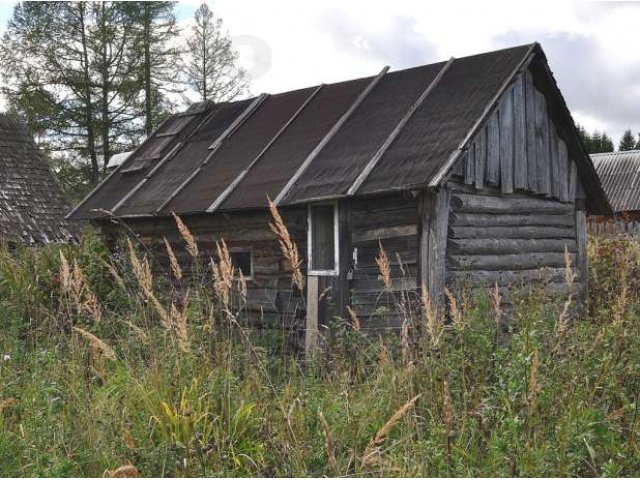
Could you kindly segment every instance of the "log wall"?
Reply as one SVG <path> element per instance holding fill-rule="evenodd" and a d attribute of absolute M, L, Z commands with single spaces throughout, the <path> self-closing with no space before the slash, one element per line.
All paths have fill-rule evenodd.
<path fill-rule="evenodd" d="M 458 289 L 465 285 L 492 287 L 497 284 L 504 292 L 513 287 L 527 286 L 539 281 L 558 291 L 565 291 L 565 247 L 568 251 L 572 264 L 576 270 L 577 279 L 576 288 L 581 289 L 583 280 L 582 270 L 586 268 L 585 259 L 586 245 L 580 246 L 585 252 L 579 255 L 578 239 L 580 226 L 576 220 L 578 211 L 574 204 L 517 193 L 504 195 L 499 188 L 485 188 L 480 194 L 472 187 L 450 180 L 451 197 L 449 215 L 446 266 L 446 283 L 449 288 Z"/>
<path fill-rule="evenodd" d="M 408 296 L 411 302 L 416 300 L 419 248 L 419 221 L 417 200 L 400 195 L 375 199 L 362 198 L 350 200 L 348 207 L 350 252 L 357 248 L 357 267 L 352 268 L 351 293 L 351 306 L 358 315 L 364 328 L 398 328 L 403 322 L 403 313 L 394 307 Z M 390 259 L 393 293 L 383 291 L 384 286 L 379 277 L 380 273 L 376 261 L 381 244 Z"/>
<path fill-rule="evenodd" d="M 292 285 L 290 267 L 282 255 L 277 239 L 269 228 L 270 216 L 267 211 L 228 214 L 209 214 L 184 216 L 183 219 L 196 239 L 200 253 L 200 260 L 204 271 L 208 270 L 209 258 L 217 260 L 216 242 L 224 239 L 230 249 L 251 249 L 253 261 L 253 278 L 247 281 L 247 307 L 250 325 L 260 328 L 283 327 L 291 333 L 290 339 L 294 349 L 304 344 L 304 298 Z M 149 249 L 153 259 L 151 264 L 155 275 L 167 275 L 170 270 L 168 257 L 163 238 L 168 240 L 184 270 L 188 272 L 193 263 L 185 248 L 185 243 L 177 230 L 173 217 L 152 219 L 128 219 L 127 225 Z M 302 259 L 306 258 L 306 246 L 307 224 L 306 207 L 294 209 L 283 209 L 281 212 L 293 239 L 298 246 Z M 103 233 L 108 237 L 115 238 L 124 231 L 120 226 L 108 223 L 100 224 Z M 306 271 L 306 262 L 302 268 Z"/>

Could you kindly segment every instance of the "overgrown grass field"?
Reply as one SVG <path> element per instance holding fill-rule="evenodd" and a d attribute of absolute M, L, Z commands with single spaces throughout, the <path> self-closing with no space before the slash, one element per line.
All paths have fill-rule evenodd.
<path fill-rule="evenodd" d="M 270 339 L 243 326 L 244 281 L 234 277 L 224 243 L 200 280 L 186 287 L 185 266 L 174 261 L 170 272 L 152 276 L 152 260 L 132 246 L 121 256 L 111 256 L 97 238 L 89 236 L 79 246 L 0 249 L 0 355 L 0 474 L 7 476 L 369 476 L 637 476 L 640 472 L 640 422 L 637 417 L 640 382 L 640 242 L 628 239 L 590 241 L 589 303 L 585 316 L 575 319 L 576 296 L 560 301 L 547 297 L 542 288 L 534 288 L 508 307 L 497 292 L 466 293 L 452 299 L 447 318 L 425 298 L 419 312 L 409 315 L 400 334 L 378 335 L 364 334 L 367 318 L 336 319 L 325 348 L 315 359 L 294 358 L 280 353 L 277 331 Z M 199 266 L 197 245 L 183 229 L 187 249 Z M 384 255 L 381 251 L 381 290 L 385 289 Z M 508 335 L 501 331 L 507 309 L 510 317 Z M 569 292 L 574 278 L 570 266 L 567 270 Z"/>

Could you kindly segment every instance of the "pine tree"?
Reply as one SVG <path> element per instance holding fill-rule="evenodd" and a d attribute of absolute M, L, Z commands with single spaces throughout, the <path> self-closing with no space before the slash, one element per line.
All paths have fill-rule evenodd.
<path fill-rule="evenodd" d="M 632 150 L 636 148 L 636 140 L 631 130 L 629 129 L 624 132 L 624 133 L 621 139 L 618 147 L 619 151 L 627 151 Z"/>
<path fill-rule="evenodd" d="M 136 24 L 133 54 L 141 58 L 139 75 L 140 89 L 143 94 L 141 100 L 141 108 L 144 114 L 144 130 L 146 135 L 150 134 L 153 130 L 175 106 L 175 102 L 171 98 L 171 94 L 182 93 L 176 74 L 179 72 L 179 51 L 173 44 L 180 33 L 175 17 L 174 10 L 176 2 L 162 1 L 127 2 L 126 7 Z"/>
<path fill-rule="evenodd" d="M 583 126 L 576 124 L 579 135 L 586 149 L 588 154 L 597 153 L 610 152 L 614 151 L 613 140 L 604 132 L 600 133 L 597 129 L 590 135 Z"/>
<path fill-rule="evenodd" d="M 245 72 L 236 65 L 238 56 L 232 47 L 231 37 L 223 30 L 222 20 L 217 18 L 206 4 L 202 4 L 197 10 L 194 16 L 194 24 L 191 29 L 191 33 L 187 40 L 188 53 L 184 68 L 187 83 L 194 88 L 203 101 L 211 100 L 215 101 L 230 100 L 248 91 L 248 81 Z"/>
<path fill-rule="evenodd" d="M 90 159 L 90 183 L 96 184 L 104 173 L 112 151 L 128 148 L 135 142 L 140 129 L 135 125 L 138 117 L 135 106 L 139 93 L 135 87 L 137 57 L 128 54 L 131 50 L 131 23 L 122 2 L 24 2 L 17 5 L 3 37 L 0 55 L 3 66 L 4 92 L 9 109 L 25 117 L 32 132 L 37 132 L 45 147 L 63 157 Z"/>
<path fill-rule="evenodd" d="M 579 124 L 575 124 L 578 131 L 578 133 L 585 148 L 588 153 L 593 153 L 591 152 L 592 148 L 592 141 L 591 136 L 583 126 Z"/>

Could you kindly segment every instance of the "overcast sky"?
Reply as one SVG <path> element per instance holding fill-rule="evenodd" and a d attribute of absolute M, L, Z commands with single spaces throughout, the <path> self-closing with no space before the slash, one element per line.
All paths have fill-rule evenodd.
<path fill-rule="evenodd" d="M 369 1 L 323 0 L 316 2 L 296 0 L 218 0 L 208 4 L 223 21 L 233 38 L 241 56 L 241 62 L 253 75 L 252 93 L 275 92 L 374 74 L 386 65 L 397 69 L 538 41 L 546 52 L 552 69 L 575 119 L 590 129 L 605 129 L 617 141 L 626 127 L 640 132 L 640 2 L 518 2 L 496 2 L 478 1 L 466 3 L 448 0 L 434 2 L 401 0 Z M 179 2 L 177 10 L 179 19 L 187 24 L 200 1 Z M 4 26 L 11 14 L 14 2 L 0 3 L 0 23 Z"/>

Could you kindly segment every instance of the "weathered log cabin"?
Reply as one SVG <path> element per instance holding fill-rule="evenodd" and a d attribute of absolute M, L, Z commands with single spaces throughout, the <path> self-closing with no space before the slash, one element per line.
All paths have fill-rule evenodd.
<path fill-rule="evenodd" d="M 613 211 L 613 215 L 589 215 L 588 220 L 588 228 L 590 233 L 599 234 L 640 234 L 640 150 L 631 150 L 596 154 L 592 154 L 591 157 Z"/>
<path fill-rule="evenodd" d="M 69 209 L 69 205 L 53 173 L 25 127 L 13 116 L 0 113 L 0 242 L 7 244 L 26 244 L 31 245 L 55 242 L 65 242 L 73 239 L 75 227 L 64 219 Z"/>
<path fill-rule="evenodd" d="M 591 161 L 584 148 L 540 46 L 533 44 L 392 72 L 385 68 L 376 76 L 225 103 L 196 105 L 170 118 L 99 187 L 69 214 L 70 219 L 89 219 L 109 234 L 117 233 L 122 220 L 146 242 L 160 246 L 164 237 L 180 246 L 171 211 L 183 217 L 204 250 L 212 254 L 215 240 L 226 239 L 235 263 L 250 280 L 249 300 L 259 317 L 286 315 L 300 318 L 309 333 L 343 313 L 348 304 L 370 328 L 398 325 L 399 313 L 393 310 L 393 294 L 382 294 L 376 258 L 381 244 L 390 258 L 393 289 L 417 292 L 422 284 L 435 299 L 446 285 L 455 287 L 461 283 L 508 286 L 538 278 L 545 267 L 550 274 L 551 288 L 562 285 L 565 248 L 569 248 L 578 274 L 578 285 L 586 285 L 586 212 L 607 213 L 610 209 Z M 267 196 L 277 203 L 302 254 L 307 257 L 305 302 L 293 301 L 290 266 L 283 259 L 275 237 L 268 227 Z"/>

